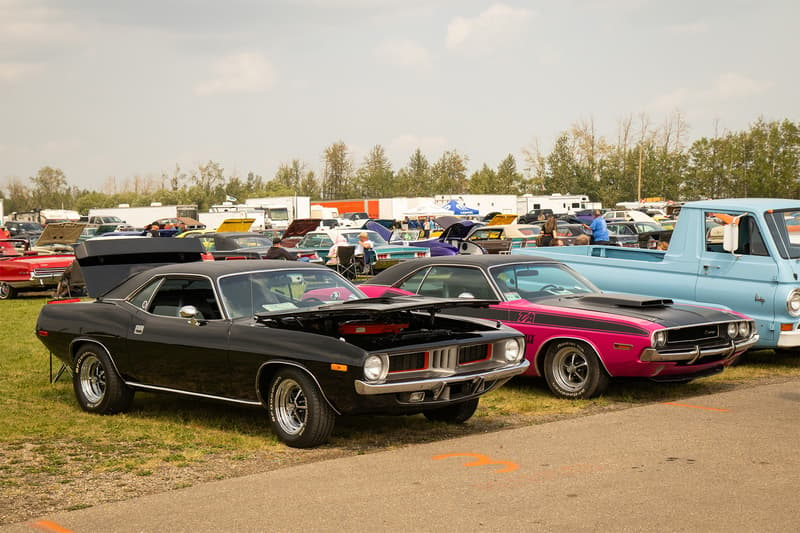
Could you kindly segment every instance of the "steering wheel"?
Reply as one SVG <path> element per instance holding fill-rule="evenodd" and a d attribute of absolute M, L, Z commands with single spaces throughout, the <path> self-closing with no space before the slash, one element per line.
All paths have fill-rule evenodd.
<path fill-rule="evenodd" d="M 554 290 L 556 291 L 560 290 L 560 287 L 554 284 L 548 284 L 546 285 L 541 287 L 538 291 L 539 292 L 549 292 Z"/>
<path fill-rule="evenodd" d="M 307 297 L 309 298 L 304 298 L 299 302 L 301 306 L 305 307 L 309 307 L 326 304 L 323 300 L 315 297 Z"/>

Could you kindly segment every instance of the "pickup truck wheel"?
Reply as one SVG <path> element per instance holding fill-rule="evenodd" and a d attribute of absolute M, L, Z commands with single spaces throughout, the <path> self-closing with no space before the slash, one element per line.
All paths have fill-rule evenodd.
<path fill-rule="evenodd" d="M 335 414 L 323 397 L 313 380 L 302 371 L 292 368 L 285 368 L 278 371 L 270 382 L 268 401 L 268 408 L 272 428 L 280 440 L 289 446 L 297 448 L 310 448 L 326 442 L 332 432 L 335 421 Z"/>
<path fill-rule="evenodd" d="M 479 403 L 479 397 L 468 401 L 441 408 L 426 410 L 423 414 L 428 420 L 435 421 L 439 421 L 456 424 L 460 424 L 465 422 L 474 415 Z"/>
<path fill-rule="evenodd" d="M 79 404 L 84 411 L 101 414 L 111 414 L 126 411 L 130 406 L 134 393 L 122 380 L 117 373 L 108 355 L 101 349 L 95 346 L 88 346 L 81 349 L 78 353 L 73 374 L 73 388 Z"/>
<path fill-rule="evenodd" d="M 6 283 L 0 281 L 0 300 L 4 300 L 11 299 L 15 298 L 17 294 L 17 290 L 13 287 Z"/>
<path fill-rule="evenodd" d="M 550 390 L 557 396 L 570 399 L 589 398 L 602 394 L 607 388 L 609 381 L 609 377 L 600 363 L 599 359 L 593 349 L 583 343 L 572 341 L 564 341 L 554 344 L 547 352 L 544 365 L 544 376 Z"/>

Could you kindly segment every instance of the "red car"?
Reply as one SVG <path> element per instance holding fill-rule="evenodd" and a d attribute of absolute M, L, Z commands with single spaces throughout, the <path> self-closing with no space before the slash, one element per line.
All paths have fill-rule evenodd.
<path fill-rule="evenodd" d="M 10 251 L 3 246 L 3 255 L 0 255 L 0 300 L 12 299 L 20 292 L 52 290 L 57 286 L 65 270 L 74 260 L 74 254 L 64 252 L 65 247 L 76 242 L 85 225 L 73 223 L 49 224 L 40 237 L 36 247 L 22 255 L 11 255 Z"/>

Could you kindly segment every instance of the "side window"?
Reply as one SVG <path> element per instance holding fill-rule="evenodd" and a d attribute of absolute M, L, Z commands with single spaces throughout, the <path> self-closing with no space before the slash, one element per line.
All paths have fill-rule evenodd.
<path fill-rule="evenodd" d="M 419 294 L 452 298 L 463 297 L 470 297 L 480 299 L 492 299 L 497 297 L 480 269 L 465 267 L 432 267 L 419 290 Z"/>
<path fill-rule="evenodd" d="M 149 307 L 150 312 L 156 315 L 172 317 L 179 317 L 178 311 L 183 307 L 189 305 L 194 306 L 198 312 L 198 318 L 205 319 L 221 319 L 221 314 L 210 281 L 205 278 L 168 278 L 163 281 L 156 292 Z"/>
<path fill-rule="evenodd" d="M 425 275 L 428 271 L 428 269 L 424 269 L 419 271 L 413 275 L 401 284 L 398 288 L 411 292 L 419 294 L 424 294 L 432 296 L 439 296 L 439 294 L 429 294 L 420 292 L 420 285 Z"/>
<path fill-rule="evenodd" d="M 147 311 L 152 296 L 162 279 L 158 279 L 154 280 L 147 285 L 137 293 L 129 300 L 131 304 L 140 309 Z"/>
<path fill-rule="evenodd" d="M 740 255 L 769 256 L 767 249 L 755 219 L 750 215 L 739 213 L 718 213 L 706 212 L 706 250 L 710 252 L 727 253 L 723 247 L 723 237 L 725 226 L 738 222 L 738 247 L 734 253 Z"/>

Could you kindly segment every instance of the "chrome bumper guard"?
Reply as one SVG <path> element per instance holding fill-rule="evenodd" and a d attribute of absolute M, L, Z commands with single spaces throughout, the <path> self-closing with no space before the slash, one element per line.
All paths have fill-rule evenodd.
<path fill-rule="evenodd" d="M 691 350 L 686 351 L 662 353 L 653 348 L 648 348 L 643 351 L 639 359 L 644 362 L 678 362 L 687 361 L 691 364 L 701 357 L 723 355 L 727 358 L 748 349 L 757 343 L 760 336 L 756 334 L 746 340 L 736 343 L 731 340 L 728 346 L 717 348 L 701 349 L 698 345 Z"/>
<path fill-rule="evenodd" d="M 374 384 L 359 380 L 355 380 L 355 388 L 357 393 L 363 395 L 372 395 L 427 391 L 440 390 L 446 386 L 459 383 L 478 380 L 489 381 L 507 380 L 526 371 L 530 365 L 528 359 L 524 359 L 519 363 L 513 366 L 481 372 L 420 380 Z"/>

